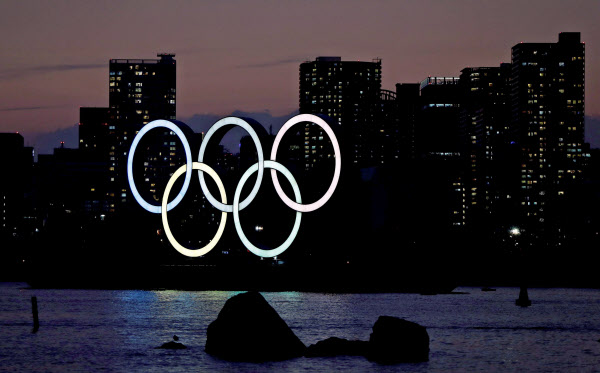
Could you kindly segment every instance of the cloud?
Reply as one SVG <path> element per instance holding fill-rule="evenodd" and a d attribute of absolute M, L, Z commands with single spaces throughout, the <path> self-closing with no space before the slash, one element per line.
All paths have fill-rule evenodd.
<path fill-rule="evenodd" d="M 21 68 L 7 69 L 0 71 L 0 80 L 7 80 L 19 78 L 30 75 L 35 75 L 56 72 L 63 72 L 79 70 L 106 68 L 108 64 L 104 63 L 102 64 L 73 64 L 51 65 L 45 65 Z"/>
<path fill-rule="evenodd" d="M 40 110 L 58 108 L 68 106 L 66 105 L 48 105 L 44 106 L 40 106 L 22 107 L 16 107 L 0 108 L 0 112 L 17 111 L 27 111 Z"/>
<path fill-rule="evenodd" d="M 289 58 L 287 59 L 282 59 L 280 60 L 261 63 L 240 65 L 236 66 L 236 68 L 264 68 L 271 67 L 288 64 L 294 63 L 297 64 L 307 59 L 305 58 Z"/>
<path fill-rule="evenodd" d="M 201 47 L 194 47 L 180 48 L 176 48 L 174 52 L 177 55 L 190 55 L 205 54 L 208 52 L 229 51 L 231 50 L 230 48 L 222 47 L 208 47 L 205 46 Z"/>

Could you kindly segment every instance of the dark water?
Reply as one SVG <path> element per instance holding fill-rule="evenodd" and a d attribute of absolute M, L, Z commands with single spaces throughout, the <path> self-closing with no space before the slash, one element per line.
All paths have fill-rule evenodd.
<path fill-rule="evenodd" d="M 0 283 L 0 371 L 31 372 L 78 371 L 159 372 L 220 371 L 333 371 L 338 370 L 369 371 L 444 372 L 468 371 L 591 372 L 600 370 L 600 291 L 583 289 L 529 289 L 534 306 L 524 309 L 513 305 L 519 290 L 515 288 L 500 288 L 495 292 L 483 292 L 477 288 L 460 288 L 456 290 L 469 293 L 428 296 L 413 294 L 368 294 L 262 293 L 304 343 L 308 345 L 331 336 L 368 340 L 371 328 L 379 315 L 399 316 L 426 326 L 431 340 L 430 361 L 426 363 L 385 366 L 372 363 L 361 357 L 319 358 L 302 358 L 268 364 L 230 363 L 213 358 L 204 352 L 207 325 L 216 318 L 225 301 L 236 292 L 61 290 L 31 290 L 18 283 Z M 31 298 L 34 294 L 39 299 L 40 331 L 32 335 Z M 189 349 L 172 351 L 153 348 L 170 340 L 175 333 Z"/>

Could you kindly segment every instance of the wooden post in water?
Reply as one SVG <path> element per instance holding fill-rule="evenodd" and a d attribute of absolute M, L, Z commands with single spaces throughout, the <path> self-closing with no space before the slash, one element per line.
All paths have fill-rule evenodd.
<path fill-rule="evenodd" d="M 33 322 L 34 324 L 33 328 L 32 333 L 36 333 L 37 332 L 39 328 L 38 309 L 37 302 L 37 298 L 36 296 L 32 296 L 31 300 L 32 304 Z"/>
<path fill-rule="evenodd" d="M 516 301 L 516 305 L 523 307 L 526 307 L 531 306 L 531 301 L 528 296 L 528 291 L 526 286 L 521 286 L 520 290 L 519 297 Z"/>

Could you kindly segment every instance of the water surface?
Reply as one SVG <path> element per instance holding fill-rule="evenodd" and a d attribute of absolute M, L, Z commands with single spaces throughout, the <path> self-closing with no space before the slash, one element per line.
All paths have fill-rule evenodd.
<path fill-rule="evenodd" d="M 204 352 L 207 325 L 215 319 L 226 300 L 237 293 L 209 291 L 48 290 L 28 289 L 24 283 L 0 283 L 0 371 L 56 372 L 60 371 L 177 372 L 202 371 L 333 371 L 338 370 L 375 371 L 438 372 L 473 371 L 586 372 L 600 371 L 600 290 L 580 289 L 530 289 L 531 307 L 522 309 L 514 304 L 518 288 L 498 288 L 496 292 L 483 292 L 478 288 L 457 288 L 458 292 L 467 293 L 429 296 L 416 294 L 333 294 L 290 292 L 262 294 L 306 345 L 334 336 L 342 338 L 368 340 L 373 324 L 380 315 L 397 316 L 426 326 L 430 337 L 430 362 L 387 366 L 373 363 L 361 357 L 317 358 L 299 358 L 287 361 L 259 364 L 226 362 L 212 357 Z M 32 335 L 31 298 L 34 294 L 39 300 L 40 331 Z M 175 333 L 188 350 L 163 350 L 154 348 L 171 339 Z"/>

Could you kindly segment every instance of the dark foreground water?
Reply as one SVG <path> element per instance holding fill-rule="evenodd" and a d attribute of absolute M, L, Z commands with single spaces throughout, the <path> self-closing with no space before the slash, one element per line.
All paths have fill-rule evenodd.
<path fill-rule="evenodd" d="M 483 292 L 478 288 L 460 288 L 456 290 L 468 293 L 429 296 L 414 294 L 368 294 L 262 293 L 306 345 L 334 336 L 350 339 L 368 340 L 372 325 L 380 315 L 397 316 L 426 325 L 430 338 L 430 361 L 426 363 L 385 366 L 372 363 L 361 357 L 317 358 L 300 358 L 282 362 L 259 364 L 226 362 L 214 358 L 204 352 L 207 325 L 216 318 L 225 301 L 236 292 L 69 290 L 31 290 L 23 283 L 0 283 L 0 370 L 14 372 L 95 371 L 141 372 L 242 371 L 328 371 L 341 370 L 364 371 L 449 372 L 465 371 L 590 372 L 600 370 L 600 291 L 583 289 L 530 289 L 533 306 L 525 309 L 515 306 L 514 301 L 518 294 L 517 288 L 500 288 L 495 292 Z M 175 333 L 189 349 L 172 351 L 153 348 L 170 340 Z M 32 334 L 31 298 L 37 296 L 39 305 L 40 327 L 38 333 Z"/>

